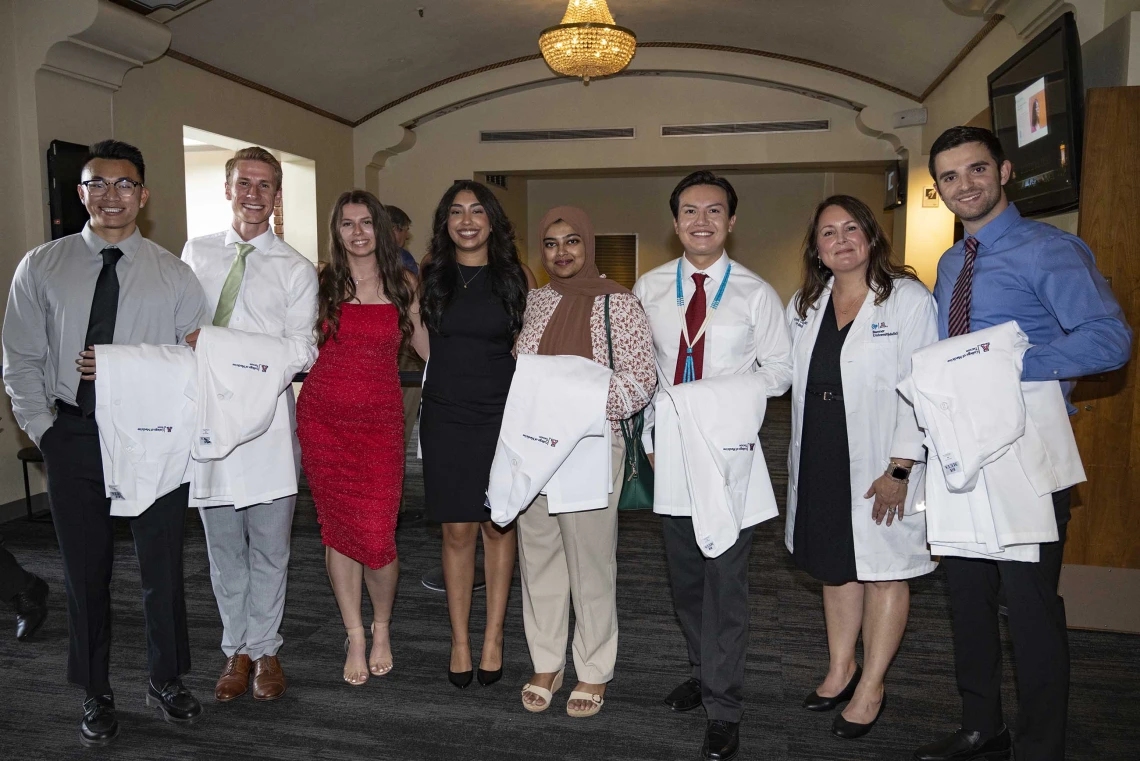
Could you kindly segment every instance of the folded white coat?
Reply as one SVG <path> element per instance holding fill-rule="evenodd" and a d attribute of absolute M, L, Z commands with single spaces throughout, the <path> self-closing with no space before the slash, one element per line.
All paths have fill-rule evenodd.
<path fill-rule="evenodd" d="M 96 400 L 95 418 L 98 428 L 106 495 L 111 501 L 110 515 L 128 517 L 139 516 L 159 498 L 173 491 L 189 479 L 190 448 L 195 426 L 195 387 L 197 382 L 195 358 L 189 346 L 145 345 L 99 345 L 95 347 L 98 367 L 95 380 Z"/>
<path fill-rule="evenodd" d="M 550 513 L 607 508 L 612 487 L 610 448 L 610 424 L 605 416 L 612 370 L 579 356 L 521 355 L 518 359 L 505 407 L 499 438 L 490 474 L 487 499 L 491 519 L 498 525 L 508 525 L 542 492 L 547 492 Z"/>
<path fill-rule="evenodd" d="M 899 392 L 913 403 L 920 426 L 926 431 L 931 458 L 926 487 L 927 534 L 932 554 L 1037 562 L 1039 555 L 1038 543 L 1057 541 L 1058 533 L 1050 494 L 1085 480 L 1058 382 L 1021 382 L 1022 355 L 1029 343 L 1015 322 L 1008 323 L 935 343 L 914 353 L 911 376 L 899 384 Z"/>
<path fill-rule="evenodd" d="M 289 339 L 209 326 L 202 328 L 197 340 L 198 386 L 197 424 L 192 445 L 191 506 L 231 505 L 240 508 L 296 494 L 300 454 L 295 445 L 292 378 L 305 368 L 310 358 Z M 292 451 L 293 457 L 281 455 Z"/>
<path fill-rule="evenodd" d="M 776 516 L 778 510 L 759 439 L 759 432 L 766 411 L 767 393 L 751 374 L 721 376 L 670 386 L 660 386 L 656 405 L 655 510 L 668 499 L 672 502 L 670 514 L 676 515 L 686 508 L 693 522 L 696 541 L 705 557 L 717 557 L 735 544 L 742 528 Z M 687 485 L 688 505 L 677 505 L 676 475 L 682 475 Z"/>

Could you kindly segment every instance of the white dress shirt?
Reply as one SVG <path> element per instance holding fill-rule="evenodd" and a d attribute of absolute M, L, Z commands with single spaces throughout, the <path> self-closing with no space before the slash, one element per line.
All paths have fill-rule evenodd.
<path fill-rule="evenodd" d="M 303 371 L 311 367 L 317 356 L 315 327 L 318 311 L 318 281 L 314 264 L 270 231 L 247 241 L 256 248 L 247 257 L 242 283 L 228 327 L 249 333 L 258 333 L 287 340 L 293 347 L 295 365 Z M 189 240 L 183 250 L 182 259 L 193 269 L 204 289 L 212 320 L 224 284 L 237 254 L 236 244 L 243 239 L 231 228 L 225 231 Z M 269 455 L 287 464 L 295 471 L 299 470 L 299 448 L 296 443 L 295 398 L 290 386 L 278 398 L 272 431 L 287 427 L 291 435 L 282 438 Z M 196 464 L 191 491 L 190 506 L 209 506 L 234 503 L 225 496 L 195 497 L 195 485 L 210 483 L 209 492 L 214 495 L 235 494 L 224 472 L 204 473 L 203 468 L 229 470 L 225 465 L 239 451 L 256 443 L 256 439 L 240 446 L 227 459 Z"/>
<path fill-rule="evenodd" d="M 713 313 L 704 337 L 704 356 L 702 378 L 733 374 L 753 374 L 769 397 L 783 394 L 792 384 L 791 342 L 779 296 L 767 282 L 738 262 L 732 261 L 732 269 L 719 308 Z M 676 302 L 676 259 L 643 274 L 632 290 L 639 299 L 649 320 L 659 372 L 659 385 L 673 386 L 683 318 Z M 704 284 L 707 303 L 711 304 L 725 276 L 730 260 L 725 252 L 719 259 L 702 272 L 710 277 Z M 690 304 L 696 288 L 692 275 L 698 271 L 684 256 L 682 261 L 682 286 L 686 305 Z M 644 438 L 647 451 L 652 452 L 652 416 L 647 412 Z"/>

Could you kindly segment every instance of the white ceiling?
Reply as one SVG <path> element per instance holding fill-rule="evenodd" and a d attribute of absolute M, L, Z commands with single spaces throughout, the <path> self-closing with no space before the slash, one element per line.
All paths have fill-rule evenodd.
<path fill-rule="evenodd" d="M 399 97 L 445 78 L 499 61 L 538 53 L 537 33 L 561 20 L 567 0 L 219 0 L 208 0 L 170 20 L 174 50 L 354 122 Z M 640 42 L 658 41 L 707 43 L 755 49 L 802 58 L 849 70 L 912 94 L 921 94 L 986 23 L 981 17 L 955 14 L 942 0 L 608 0 L 617 23 L 632 29 Z"/>

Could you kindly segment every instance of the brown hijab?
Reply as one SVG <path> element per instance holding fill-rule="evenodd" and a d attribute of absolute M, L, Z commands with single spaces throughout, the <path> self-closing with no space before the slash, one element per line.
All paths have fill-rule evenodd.
<path fill-rule="evenodd" d="M 585 264 L 579 272 L 568 278 L 559 277 L 547 271 L 550 276 L 550 286 L 562 296 L 541 337 L 538 349 L 539 355 L 577 355 L 593 360 L 590 320 L 595 298 L 604 295 L 630 292 L 624 286 L 601 276 L 595 264 L 595 239 L 592 224 L 584 211 L 575 207 L 561 206 L 550 209 L 544 216 L 538 228 L 543 241 L 550 226 L 560 220 L 564 221 L 582 238 L 585 250 Z M 542 263 L 546 269 L 545 256 Z"/>

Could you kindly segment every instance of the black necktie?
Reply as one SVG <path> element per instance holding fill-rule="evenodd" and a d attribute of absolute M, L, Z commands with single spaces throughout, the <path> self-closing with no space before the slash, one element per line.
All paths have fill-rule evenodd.
<path fill-rule="evenodd" d="M 84 345 L 84 350 L 95 345 L 113 343 L 119 296 L 119 283 L 115 268 L 123 252 L 115 246 L 108 246 L 102 250 L 103 265 L 96 282 Z M 93 414 L 95 409 L 95 390 L 93 381 L 80 381 L 76 397 L 77 404 L 87 416 Z"/>

